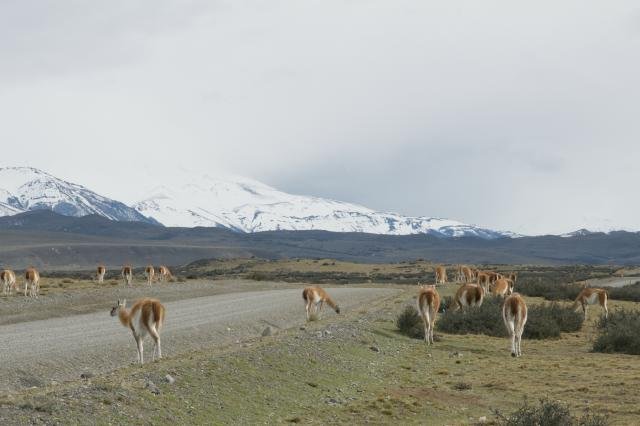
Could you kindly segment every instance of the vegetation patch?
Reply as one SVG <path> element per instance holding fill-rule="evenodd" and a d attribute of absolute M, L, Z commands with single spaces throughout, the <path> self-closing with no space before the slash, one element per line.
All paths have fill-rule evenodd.
<path fill-rule="evenodd" d="M 617 300 L 622 300 L 638 302 L 640 301 L 640 281 L 633 284 L 617 288 L 611 287 L 606 288 L 610 298 Z"/>
<path fill-rule="evenodd" d="M 399 314 L 396 320 L 396 327 L 404 335 L 414 338 L 424 339 L 424 323 L 417 310 L 414 306 L 406 306 L 404 310 Z"/>
<path fill-rule="evenodd" d="M 514 412 L 508 416 L 503 415 L 498 410 L 496 413 L 499 425 L 508 426 L 538 426 L 542 425 L 549 426 L 607 426 L 608 422 L 606 417 L 599 415 L 595 415 L 585 414 L 579 418 L 572 415 L 567 405 L 560 402 L 541 399 L 538 405 L 531 405 L 526 402 Z"/>
<path fill-rule="evenodd" d="M 593 348 L 595 352 L 613 353 L 615 352 L 636 355 L 640 355 L 640 333 L 637 332 L 640 330 L 640 312 L 628 309 L 621 309 L 611 313 L 607 320 L 602 315 L 597 324 L 600 333 L 594 343 Z"/>
<path fill-rule="evenodd" d="M 442 332 L 453 334 L 481 334 L 498 337 L 506 337 L 507 333 L 502 316 L 502 298 L 486 298 L 481 306 L 455 311 L 450 310 L 439 316 L 436 326 Z M 534 305 L 528 306 L 528 319 L 524 329 L 523 338 L 528 339 L 540 339 L 559 338 L 561 332 L 574 332 L 580 330 L 583 322 L 583 315 L 569 307 L 562 306 L 556 303 Z"/>
<path fill-rule="evenodd" d="M 521 294 L 532 297 L 541 297 L 547 300 L 553 301 L 566 300 L 575 300 L 583 287 L 577 284 L 567 284 L 553 280 L 549 281 L 539 279 L 522 282 L 518 281 L 517 290 Z"/>

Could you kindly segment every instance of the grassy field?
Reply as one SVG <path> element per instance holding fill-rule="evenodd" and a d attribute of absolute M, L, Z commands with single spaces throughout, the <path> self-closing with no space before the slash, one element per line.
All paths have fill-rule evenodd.
<path fill-rule="evenodd" d="M 107 375 L 0 396 L 0 419 L 3 424 L 45 423 L 150 424 L 220 424 L 224 423 L 251 424 L 297 423 L 306 424 L 346 423 L 397 424 L 472 424 L 496 421 L 495 409 L 508 415 L 526 400 L 532 403 L 543 397 L 564 401 L 577 416 L 586 411 L 607 415 L 611 424 L 636 424 L 640 414 L 640 363 L 636 356 L 590 353 L 596 332 L 593 325 L 599 314 L 598 308 L 591 309 L 588 321 L 580 332 L 564 335 L 558 340 L 523 341 L 523 358 L 511 359 L 507 339 L 482 336 L 438 334 L 435 346 L 427 347 L 423 342 L 398 334 L 394 321 L 405 305 L 414 303 L 415 286 L 396 286 L 405 290 L 398 295 L 340 316 L 329 314 L 323 320 L 306 324 L 300 329 L 283 331 L 273 336 L 243 341 L 231 346 L 193 353 L 143 366 L 129 366 Z M 610 301 L 610 308 L 637 307 L 637 303 Z M 451 285 L 441 290 L 442 296 L 451 295 L 457 286 Z M 541 298 L 526 298 L 529 304 L 541 303 Z M 177 380 L 173 384 L 165 383 L 167 373 Z"/>

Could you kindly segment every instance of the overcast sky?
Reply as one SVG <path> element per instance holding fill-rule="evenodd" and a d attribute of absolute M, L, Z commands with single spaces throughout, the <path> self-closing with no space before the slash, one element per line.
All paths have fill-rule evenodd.
<path fill-rule="evenodd" d="M 106 2 L 7 0 L 0 2 L 0 144 L 3 154 L 2 165 L 32 165 L 115 198 L 129 201 L 136 187 L 151 175 L 170 177 L 175 169 L 183 167 L 211 174 L 226 172 L 249 176 L 286 191 L 350 201 L 385 211 L 450 218 L 494 228 L 530 234 L 567 232 L 581 227 L 640 229 L 638 186 L 640 177 L 640 6 L 636 1 L 546 1 L 526 2 L 390 0 L 141 1 L 111 0 Z"/>

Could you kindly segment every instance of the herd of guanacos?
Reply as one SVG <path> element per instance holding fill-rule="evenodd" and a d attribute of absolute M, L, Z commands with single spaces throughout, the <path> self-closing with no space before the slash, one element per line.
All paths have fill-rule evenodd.
<path fill-rule="evenodd" d="M 456 281 L 463 283 L 456 293 L 453 300 L 453 311 L 481 305 L 486 293 L 503 298 L 502 311 L 503 320 L 511 341 L 511 356 L 516 357 L 521 356 L 521 339 L 527 319 L 527 306 L 521 295 L 513 291 L 517 280 L 517 273 L 502 274 L 495 271 L 483 271 L 461 265 L 456 268 Z M 153 359 L 162 357 L 160 333 L 165 318 L 165 308 L 158 299 L 144 298 L 135 302 L 130 309 L 126 309 L 126 300 L 119 300 L 111 310 L 111 316 L 118 316 L 122 325 L 131 329 L 137 348 L 139 363 L 143 363 L 143 340 L 148 333 L 154 341 Z M 438 266 L 434 268 L 435 284 L 420 285 L 417 300 L 418 311 L 424 323 L 424 339 L 427 344 L 434 344 L 434 326 L 441 302 L 436 286 L 448 282 L 447 273 L 445 266 Z M 339 314 L 340 308 L 323 288 L 316 286 L 304 288 L 302 294 L 308 321 L 314 313 L 320 315 L 325 303 Z M 607 303 L 609 294 L 603 289 L 586 287 L 579 294 L 575 301 L 574 308 L 580 305 L 586 318 L 587 306 L 598 304 L 604 309 L 606 319 L 608 315 Z M 36 268 L 30 267 L 25 270 L 24 294 L 28 297 L 38 298 L 40 285 L 40 275 Z M 12 270 L 5 269 L 0 272 L 0 280 L 4 295 L 10 295 L 17 285 L 16 276 Z M 122 269 L 121 273 L 125 286 L 132 286 L 133 268 L 126 264 Z M 172 280 L 171 270 L 162 264 L 158 269 L 158 281 Z M 155 268 L 149 264 L 143 271 L 150 287 L 156 278 Z M 105 265 L 98 265 L 94 279 L 101 284 L 107 271 Z"/>

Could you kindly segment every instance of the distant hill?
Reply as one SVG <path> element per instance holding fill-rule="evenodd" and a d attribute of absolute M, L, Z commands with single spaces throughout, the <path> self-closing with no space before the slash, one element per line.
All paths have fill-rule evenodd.
<path fill-rule="evenodd" d="M 325 258 L 366 262 L 390 262 L 423 258 L 437 262 L 456 263 L 546 264 L 605 264 L 640 265 L 640 234 L 627 232 L 593 233 L 566 238 L 559 236 L 504 238 L 489 240 L 474 237 L 446 238 L 422 234 L 401 236 L 360 233 L 342 233 L 322 231 L 278 231 L 243 233 L 223 228 L 183 228 L 161 227 L 146 223 L 112 221 L 100 216 L 68 217 L 48 211 L 32 211 L 0 219 L 0 265 L 21 268 L 32 265 L 48 269 L 91 269 L 100 261 L 116 267 L 128 261 L 140 266 L 146 263 L 180 265 L 199 259 L 239 257 L 288 258 L 302 257 Z"/>

